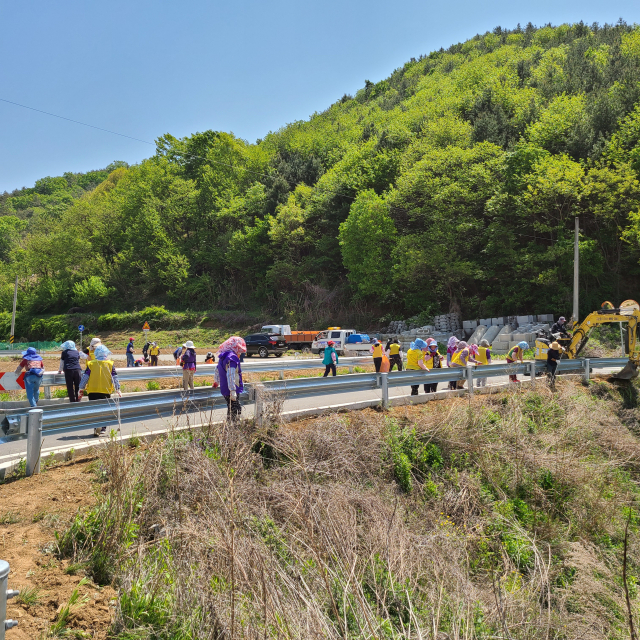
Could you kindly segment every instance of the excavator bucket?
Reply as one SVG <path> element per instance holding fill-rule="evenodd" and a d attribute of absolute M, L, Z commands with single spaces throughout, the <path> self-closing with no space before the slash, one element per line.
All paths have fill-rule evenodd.
<path fill-rule="evenodd" d="M 635 363 L 630 360 L 620 372 L 616 373 L 611 376 L 613 379 L 626 380 L 630 380 L 635 378 L 639 376 L 638 367 Z"/>

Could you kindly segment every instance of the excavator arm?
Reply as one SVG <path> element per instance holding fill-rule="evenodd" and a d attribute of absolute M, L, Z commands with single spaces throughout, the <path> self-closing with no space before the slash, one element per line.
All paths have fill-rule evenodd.
<path fill-rule="evenodd" d="M 614 378 L 626 380 L 638 377 L 638 366 L 640 359 L 640 352 L 638 351 L 637 328 L 640 317 L 640 311 L 635 310 L 630 314 L 622 314 L 619 309 L 604 309 L 590 313 L 578 326 L 574 324 L 572 337 L 566 349 L 566 356 L 571 359 L 578 357 L 588 341 L 591 330 L 597 326 L 614 322 L 628 323 L 629 362 L 618 374 L 612 374 Z"/>

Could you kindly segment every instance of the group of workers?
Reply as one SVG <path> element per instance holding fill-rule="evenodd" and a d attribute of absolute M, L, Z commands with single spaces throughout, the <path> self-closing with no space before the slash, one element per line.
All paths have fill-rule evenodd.
<path fill-rule="evenodd" d="M 64 373 L 69 402 L 80 402 L 86 393 L 89 400 L 109 399 L 114 392 L 121 398 L 120 384 L 114 361 L 110 357 L 112 353 L 107 346 L 102 344 L 101 339 L 96 337 L 92 339 L 88 348 L 79 351 L 73 341 L 69 340 L 63 343 L 58 370 L 60 374 Z M 232 336 L 218 347 L 218 365 L 214 372 L 214 388 L 220 387 L 222 395 L 226 400 L 229 418 L 236 418 L 242 413 L 238 397 L 243 391 L 241 360 L 246 351 L 246 343 L 242 337 Z M 31 407 L 37 406 L 43 375 L 45 371 L 43 359 L 32 346 L 22 353 L 22 358 L 14 373 L 18 374 L 25 369 L 24 382 L 28 401 Z M 176 365 L 183 367 L 183 390 L 194 389 L 194 374 L 196 370 L 196 353 L 193 341 L 188 341 L 175 351 Z M 133 338 L 131 338 L 126 350 L 128 367 L 133 357 Z M 204 363 L 211 364 L 216 363 L 216 356 L 211 352 L 207 352 Z M 96 431 L 96 435 L 106 434 L 106 425 Z M 86 367 L 83 372 L 81 364 L 82 360 L 86 361 Z"/>

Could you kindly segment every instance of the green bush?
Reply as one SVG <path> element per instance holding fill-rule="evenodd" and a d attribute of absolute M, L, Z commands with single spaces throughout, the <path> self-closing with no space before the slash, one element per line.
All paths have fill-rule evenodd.
<path fill-rule="evenodd" d="M 60 342 L 70 339 L 77 339 L 79 336 L 77 329 L 71 326 L 68 321 L 67 316 L 61 315 L 57 315 L 46 318 L 38 318 L 32 321 L 29 330 L 29 338 L 33 341 L 37 340 L 48 341 L 48 340 Z"/>
<path fill-rule="evenodd" d="M 173 312 L 166 310 L 164 306 L 154 306 L 145 308 L 140 311 L 103 314 L 99 316 L 97 323 L 100 330 L 120 330 L 137 327 L 141 328 L 144 322 L 149 322 L 152 330 L 172 330 L 184 328 L 191 328 L 203 321 L 204 315 L 200 313 L 188 312 Z"/>
<path fill-rule="evenodd" d="M 98 276 L 91 276 L 82 281 L 75 283 L 73 287 L 73 299 L 76 304 L 83 306 L 87 306 L 102 302 L 108 298 L 115 290 L 106 286 L 103 280 Z"/>

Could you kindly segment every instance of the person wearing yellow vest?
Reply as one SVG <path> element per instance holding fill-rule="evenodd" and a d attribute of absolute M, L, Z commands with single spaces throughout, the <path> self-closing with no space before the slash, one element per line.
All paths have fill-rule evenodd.
<path fill-rule="evenodd" d="M 157 345 L 157 342 L 153 341 L 149 350 L 150 360 L 150 366 L 158 366 L 158 357 L 160 353 L 160 349 Z"/>
<path fill-rule="evenodd" d="M 89 355 L 89 360 L 93 360 L 95 357 L 94 353 L 97 346 L 101 345 L 101 339 L 97 337 L 93 337 L 95 338 L 92 338 L 89 346 L 89 350 L 88 357 Z"/>
<path fill-rule="evenodd" d="M 507 363 L 510 364 L 516 363 L 519 358 L 521 363 L 523 363 L 523 358 L 524 350 L 528 348 L 528 343 L 525 341 L 520 341 L 518 344 L 509 349 L 507 353 L 506 360 Z M 510 382 L 519 382 L 521 381 L 517 378 L 517 374 L 510 374 L 509 376 Z"/>
<path fill-rule="evenodd" d="M 397 338 L 391 338 L 388 342 L 385 348 L 385 353 L 389 359 L 390 363 L 389 371 L 392 371 L 394 366 L 396 366 L 398 371 L 402 371 L 403 367 L 402 362 L 402 357 L 401 348 Z"/>
<path fill-rule="evenodd" d="M 428 370 L 428 367 L 426 366 L 424 361 L 427 349 L 427 344 L 422 339 L 418 338 L 413 342 L 411 343 L 410 348 L 407 352 L 407 370 Z M 419 385 L 411 385 L 411 395 L 418 395 Z M 431 385 L 424 384 L 424 390 L 427 394 Z"/>
<path fill-rule="evenodd" d="M 424 361 L 428 369 L 437 369 L 442 368 L 442 361 L 445 357 L 438 353 L 438 345 L 436 340 L 432 338 L 428 338 L 426 342 L 427 344 L 427 350 L 424 357 Z M 425 391 L 429 393 L 435 393 L 437 390 L 438 383 L 425 384 Z"/>
<path fill-rule="evenodd" d="M 379 373 L 381 368 L 383 353 L 383 347 L 380 341 L 374 338 L 370 352 L 372 355 L 376 373 Z"/>
<path fill-rule="evenodd" d="M 107 359 L 111 353 L 107 347 L 103 345 L 98 345 L 95 349 L 94 354 L 95 358 L 89 361 L 80 381 L 78 396 L 79 400 L 81 400 L 86 390 L 90 401 L 95 400 L 109 398 L 115 390 L 121 398 L 120 385 L 113 360 Z M 101 435 L 106 433 L 106 426 L 103 426 L 99 433 L 96 429 L 96 435 Z"/>
<path fill-rule="evenodd" d="M 478 352 L 476 356 L 477 361 L 481 365 L 487 365 L 491 364 L 491 357 L 490 344 L 486 339 L 482 339 L 478 348 Z M 476 379 L 478 387 L 482 387 L 486 386 L 487 378 L 478 378 Z"/>
<path fill-rule="evenodd" d="M 466 367 L 469 362 L 477 364 L 479 362 L 475 359 L 471 349 L 465 341 L 458 341 L 456 350 L 451 357 L 451 367 Z M 460 389 L 464 388 L 465 380 L 457 380 L 457 388 Z"/>

